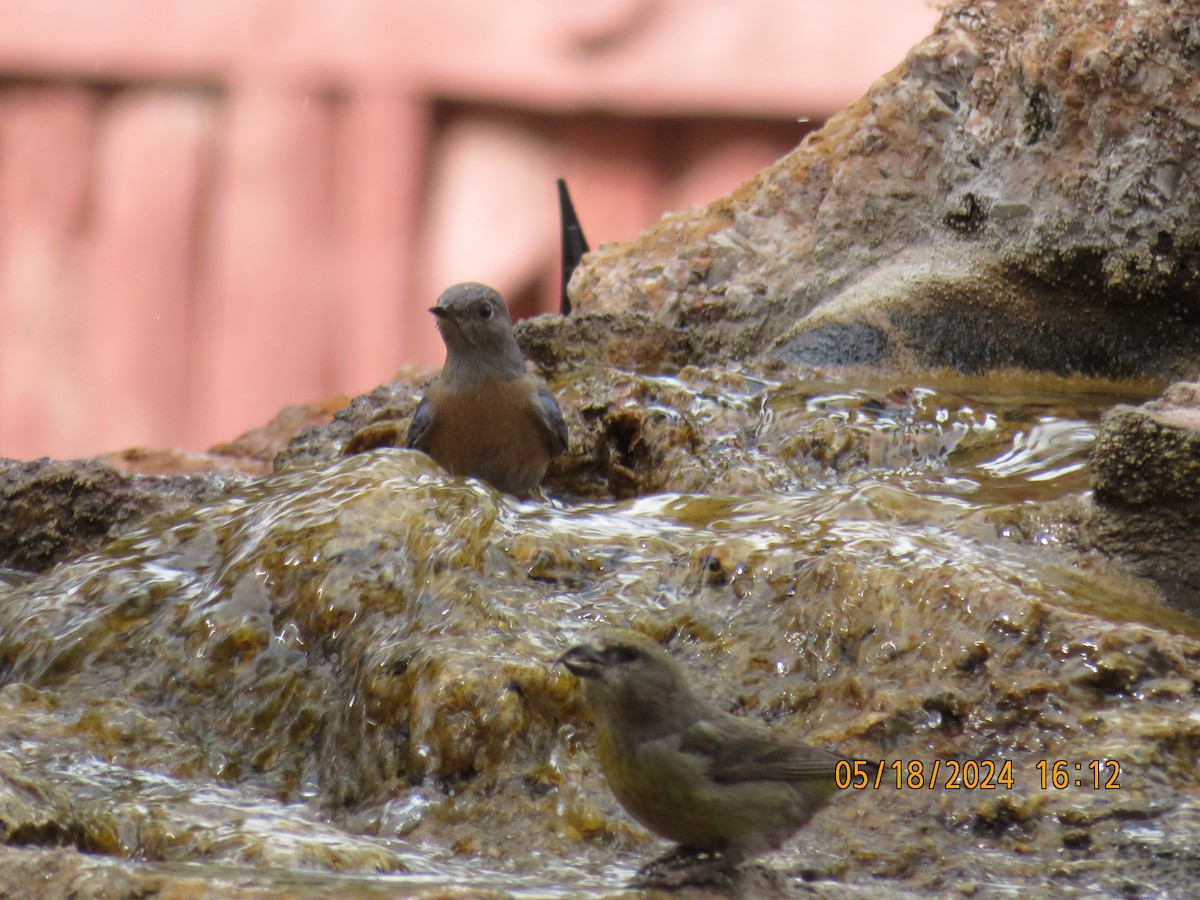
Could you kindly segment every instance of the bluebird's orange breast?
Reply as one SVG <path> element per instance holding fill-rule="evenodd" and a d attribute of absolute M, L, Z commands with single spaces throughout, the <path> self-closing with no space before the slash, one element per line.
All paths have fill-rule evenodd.
<path fill-rule="evenodd" d="M 540 484 L 556 451 L 556 439 L 544 422 L 538 395 L 538 382 L 526 374 L 515 379 L 495 380 L 469 390 L 452 390 L 440 379 L 431 384 L 424 397 L 432 407 L 432 418 L 421 448 L 451 474 L 477 477 L 487 481 L 499 490 L 518 495 L 529 493 Z"/>

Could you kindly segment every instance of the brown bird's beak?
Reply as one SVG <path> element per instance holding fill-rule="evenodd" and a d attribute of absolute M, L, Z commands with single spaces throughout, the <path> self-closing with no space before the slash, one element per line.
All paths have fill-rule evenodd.
<path fill-rule="evenodd" d="M 428 309 L 432 314 L 440 320 L 444 320 L 450 317 L 450 311 L 445 307 L 439 306 L 435 306 Z"/>
<path fill-rule="evenodd" d="M 581 644 L 567 651 L 555 661 L 564 666 L 573 674 L 581 678 L 599 678 L 603 667 L 603 660 L 598 651 L 589 644 Z"/>

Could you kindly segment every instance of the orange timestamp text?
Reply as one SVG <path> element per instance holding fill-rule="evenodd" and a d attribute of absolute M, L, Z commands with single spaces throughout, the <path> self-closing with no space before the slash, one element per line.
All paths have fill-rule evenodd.
<path fill-rule="evenodd" d="M 919 760 L 841 760 L 836 765 L 835 780 L 838 789 L 860 789 L 930 790 L 940 787 L 946 790 L 976 790 L 1013 789 L 1015 783 L 1012 760 L 959 760 L 952 759 L 927 762 Z M 1115 760 L 1094 760 L 1078 763 L 1062 760 L 1040 759 L 1033 766 L 1038 771 L 1041 790 L 1062 790 L 1072 785 L 1100 790 L 1119 789 L 1120 764 Z"/>

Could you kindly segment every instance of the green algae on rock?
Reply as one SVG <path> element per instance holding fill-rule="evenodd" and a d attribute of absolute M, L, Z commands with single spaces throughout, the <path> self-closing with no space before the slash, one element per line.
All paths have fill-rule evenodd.
<path fill-rule="evenodd" d="M 587 427 L 582 454 L 551 491 L 579 491 L 573 505 L 513 502 L 473 480 L 449 478 L 419 453 L 387 449 L 318 458 L 122 537 L 104 549 L 0 594 L 0 721 L 9 740 L 0 758 L 8 832 L 150 864 L 273 865 L 284 871 L 365 879 L 382 872 L 400 892 L 430 882 L 515 890 L 611 891 L 648 840 L 615 806 L 587 750 L 587 723 L 570 680 L 550 662 L 595 621 L 629 625 L 671 643 L 723 706 L 854 756 L 891 761 L 1010 760 L 1011 790 L 851 790 L 772 862 L 784 871 L 892 893 L 946 891 L 961 883 L 1043 884 L 1049 860 L 1063 889 L 1115 890 L 1130 879 L 1164 889 L 1184 883 L 1194 840 L 1200 627 L 1161 605 L 1146 584 L 1076 560 L 1059 548 L 1006 539 L 1008 507 L 1036 507 L 1079 492 L 1096 419 L 1112 395 L 1053 392 L 1045 381 L 1006 401 L 987 382 L 877 388 L 773 381 L 763 373 L 684 370 L 673 377 L 584 373 L 555 385 Z M 1119 760 L 1121 791 L 1040 788 L 1039 760 Z"/>

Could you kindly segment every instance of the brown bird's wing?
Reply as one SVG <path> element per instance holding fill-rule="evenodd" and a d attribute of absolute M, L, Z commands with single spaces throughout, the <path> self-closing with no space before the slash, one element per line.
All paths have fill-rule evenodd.
<path fill-rule="evenodd" d="M 550 454 L 552 458 L 560 455 L 566 451 L 569 441 L 568 430 L 562 413 L 554 397 L 545 386 L 539 385 L 537 396 L 539 403 L 540 418 L 545 426 L 557 443 Z"/>
<path fill-rule="evenodd" d="M 799 743 L 785 740 L 771 734 L 769 730 L 733 716 L 716 719 L 704 719 L 691 726 L 683 733 L 680 746 L 681 751 L 703 757 L 707 761 L 710 778 L 719 783 L 731 783 L 762 780 L 775 781 L 800 781 L 810 779 L 833 779 L 840 756 Z"/>
<path fill-rule="evenodd" d="M 406 440 L 406 448 L 427 451 L 426 441 L 433 422 L 433 406 L 423 397 L 417 408 L 411 421 Z"/>

